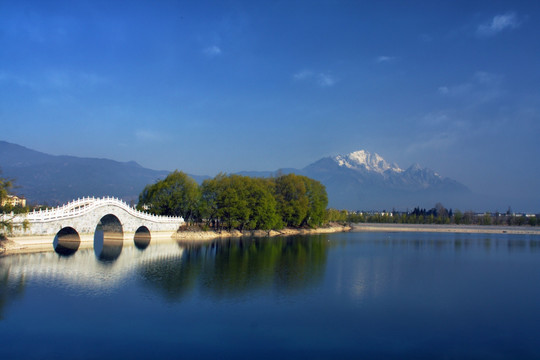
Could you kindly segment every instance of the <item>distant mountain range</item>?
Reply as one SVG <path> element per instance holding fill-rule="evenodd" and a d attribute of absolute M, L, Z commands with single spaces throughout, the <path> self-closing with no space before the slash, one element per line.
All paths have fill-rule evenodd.
<path fill-rule="evenodd" d="M 170 171 L 160 171 L 144 168 L 135 162 L 120 162 L 106 159 L 88 158 L 83 158 L 71 156 L 56 156 L 43 153 L 18 145 L 0 141 L 0 167 L 3 177 L 14 178 L 17 187 L 13 192 L 25 196 L 31 203 L 55 205 L 64 203 L 82 196 L 116 196 L 129 202 L 138 200 L 138 196 L 145 186 L 167 176 Z M 202 181 L 201 177 L 194 176 L 195 180 Z"/>
<path fill-rule="evenodd" d="M 457 206 L 459 201 L 470 195 L 470 190 L 464 185 L 454 180 L 442 177 L 431 169 L 423 168 L 419 165 L 415 164 L 404 170 L 396 164 L 389 164 L 380 155 L 362 150 L 345 155 L 341 155 L 320 159 L 301 170 L 302 174 L 316 179 L 325 184 L 331 203 L 339 208 L 354 209 L 368 209 L 391 210 L 392 208 L 403 209 L 419 206 L 430 208 L 434 206 L 436 202 L 441 202 L 447 206 Z"/>
<path fill-rule="evenodd" d="M 431 169 L 423 168 L 416 164 L 404 170 L 396 164 L 390 164 L 377 154 L 362 150 L 349 154 L 323 158 L 301 169 L 281 169 L 276 171 L 258 172 L 240 172 L 239 174 L 250 176 L 270 176 L 280 173 L 295 173 L 308 176 L 320 181 L 326 186 L 329 197 L 329 206 L 354 210 L 388 209 L 403 209 L 418 206 L 433 207 L 437 201 L 448 207 L 459 207 L 462 202 L 470 198 L 471 192 L 466 186 L 454 180 L 442 177 Z M 170 171 L 160 171 L 144 168 L 135 162 L 119 162 L 107 159 L 85 158 L 70 156 L 53 156 L 0 140 L 0 166 L 4 177 L 15 178 L 18 187 L 14 192 L 24 195 L 32 203 L 60 204 L 81 196 L 116 196 L 128 201 L 136 201 L 144 186 L 164 178 Z M 200 184 L 207 176 L 192 176 Z"/>

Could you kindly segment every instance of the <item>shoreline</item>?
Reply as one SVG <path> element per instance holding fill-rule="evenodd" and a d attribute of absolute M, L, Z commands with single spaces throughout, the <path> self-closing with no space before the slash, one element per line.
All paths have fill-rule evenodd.
<path fill-rule="evenodd" d="M 300 235 L 321 234 L 352 231 L 352 227 L 349 225 L 343 225 L 333 224 L 329 226 L 311 229 L 306 229 L 302 228 L 298 229 L 294 228 L 286 228 L 279 230 L 246 230 L 242 231 L 236 230 L 228 231 L 224 230 L 220 231 L 180 231 L 175 233 L 173 239 L 178 241 L 187 240 L 210 240 L 224 238 L 255 237 L 266 237 L 287 236 Z"/>
<path fill-rule="evenodd" d="M 268 237 L 302 235 L 319 234 L 342 232 L 351 231 L 352 227 L 348 225 L 331 224 L 330 226 L 312 229 L 302 229 L 286 228 L 279 230 L 271 230 L 267 231 L 261 230 L 240 231 L 236 230 L 230 231 L 178 231 L 173 233 L 168 241 L 174 241 L 178 242 L 187 241 L 210 241 L 216 239 L 248 237 L 260 237 L 258 238 Z M 55 250 L 52 247 L 52 241 L 39 241 L 32 245 L 18 243 L 16 238 L 8 238 L 4 240 L 0 240 L 0 257 L 17 254 L 41 252 L 50 252 Z M 134 243 L 124 238 L 124 245 Z M 162 238 L 157 242 L 163 242 Z"/>
<path fill-rule="evenodd" d="M 501 225 L 497 226 L 491 225 L 487 226 L 477 225 L 450 225 L 428 224 L 390 224 L 368 223 L 355 223 L 351 225 L 353 232 L 423 232 L 446 233 L 464 233 L 487 234 L 511 234 L 540 235 L 540 227 L 522 226 L 511 226 Z"/>
<path fill-rule="evenodd" d="M 299 229 L 293 228 L 286 228 L 279 230 L 251 230 L 241 231 L 237 230 L 227 231 L 177 231 L 171 236 L 170 240 L 179 242 L 186 241 L 192 242 L 193 241 L 202 242 L 218 239 L 248 237 L 256 237 L 260 238 L 267 237 L 322 234 L 344 232 L 414 232 L 437 233 L 458 233 L 481 234 L 507 234 L 536 235 L 540 236 L 540 227 L 522 226 L 507 226 L 455 225 L 423 224 L 390 224 L 368 223 L 356 223 L 344 225 L 334 224 L 329 226 L 320 228 L 310 229 L 303 228 Z M 0 257 L 17 254 L 54 251 L 49 243 L 37 244 L 34 246 L 25 246 L 17 242 L 16 238 L 8 238 L 4 240 L 0 240 Z M 124 244 L 129 243 L 129 240 L 124 240 Z"/>

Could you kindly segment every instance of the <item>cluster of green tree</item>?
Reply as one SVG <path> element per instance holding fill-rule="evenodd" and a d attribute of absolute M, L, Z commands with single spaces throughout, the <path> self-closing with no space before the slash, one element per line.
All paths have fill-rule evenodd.
<path fill-rule="evenodd" d="M 346 210 L 339 210 L 331 208 L 326 210 L 326 219 L 328 222 L 345 223 L 349 222 L 352 217 L 353 213 L 350 213 Z"/>
<path fill-rule="evenodd" d="M 30 211 L 29 210 L 28 206 L 12 205 L 7 201 L 10 194 L 11 196 L 11 190 L 14 186 L 14 181 L 11 179 L 7 179 L 0 176 L 0 209 L 0 213 L 9 213 L 14 212 L 12 213 L 16 214 L 22 213 Z M 1 168 L 0 170 L 0 175 L 2 174 Z"/>
<path fill-rule="evenodd" d="M 0 215 L 9 212 L 2 204 L 7 200 L 9 192 L 13 185 L 12 180 L 6 179 L 0 176 Z M 3 239 L 5 237 L 4 232 L 11 229 L 11 222 L 3 216 L 0 219 L 0 239 Z M 0 174 L 1 176 L 1 169 Z"/>
<path fill-rule="evenodd" d="M 8 197 L 9 191 L 13 186 L 13 184 L 12 180 L 6 179 L 0 176 L 0 200 L 2 203 Z M 0 169 L 0 174 L 1 176 L 2 171 Z"/>
<path fill-rule="evenodd" d="M 0 216 L 0 235 L 0 239 L 5 239 L 6 235 L 12 232 L 13 228 L 12 220 L 14 215 L 29 212 L 29 206 L 12 205 L 8 200 L 10 194 L 11 196 L 11 190 L 14 186 L 14 180 L 5 178 L 1 176 L 0 177 Z M 29 223 L 26 219 L 23 223 L 23 227 L 27 227 Z M 2 173 L 0 168 L 0 174 Z"/>
<path fill-rule="evenodd" d="M 354 223 L 389 223 L 412 224 L 445 224 L 468 225 L 510 225 L 517 226 L 526 225 L 535 226 L 540 225 L 540 220 L 537 216 L 514 215 L 509 210 L 506 214 L 496 213 L 492 213 L 476 214 L 471 211 L 462 212 L 458 210 L 447 209 L 439 203 L 433 208 L 428 210 L 417 207 L 412 212 L 402 213 L 393 211 L 388 213 L 384 212 L 371 214 L 367 213 L 349 213 L 344 221 Z"/>
<path fill-rule="evenodd" d="M 10 204 L 5 204 L 4 206 L 0 206 L 0 213 L 9 214 L 7 213 L 19 214 L 28 212 L 31 209 L 27 206 L 23 207 L 24 206 L 16 205 L 14 206 Z"/>
<path fill-rule="evenodd" d="M 321 226 L 325 221 L 328 200 L 325 187 L 319 182 L 307 177 L 293 174 L 283 175 L 272 178 L 255 178 L 244 176 L 219 174 L 212 179 L 206 179 L 200 187 L 191 177 L 180 171 L 175 171 L 162 180 L 146 186 L 139 196 L 138 208 L 159 215 L 181 216 L 189 223 L 203 223 L 207 226 L 217 229 L 262 230 L 279 229 L 285 227 Z"/>

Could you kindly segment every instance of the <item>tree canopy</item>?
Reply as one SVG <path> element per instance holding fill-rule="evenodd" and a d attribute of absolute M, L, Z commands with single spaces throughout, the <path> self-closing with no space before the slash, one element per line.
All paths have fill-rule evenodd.
<path fill-rule="evenodd" d="M 228 228 L 247 229 L 251 230 L 256 229 L 268 230 L 273 228 L 282 227 L 276 212 L 276 202 L 271 190 L 272 186 L 271 182 L 267 179 L 257 178 L 251 178 L 246 176 L 232 175 L 228 176 L 221 174 L 212 179 L 205 180 L 202 185 L 202 209 L 201 213 L 206 220 L 214 226 L 223 226 Z"/>
<path fill-rule="evenodd" d="M 328 201 L 325 187 L 319 182 L 308 177 L 291 174 L 270 178 L 254 178 L 245 176 L 220 174 L 203 182 L 201 186 L 184 173 L 176 171 L 164 179 L 146 187 L 140 195 L 138 209 L 145 209 L 156 214 L 182 216 L 187 220 L 205 222 L 209 227 L 245 230 L 264 230 L 277 229 L 287 226 L 295 227 L 304 226 L 316 227 L 323 224 L 325 220 L 325 212 Z"/>
<path fill-rule="evenodd" d="M 7 198 L 10 190 L 13 186 L 13 181 L 2 177 L 2 172 L 0 168 L 0 204 L 2 204 Z"/>
<path fill-rule="evenodd" d="M 189 176 L 183 172 L 179 171 L 174 171 L 168 175 L 165 179 L 158 181 L 156 183 L 146 186 L 139 196 L 138 209 L 145 210 L 158 215 L 182 216 L 185 220 L 190 221 L 196 217 L 199 208 L 200 194 L 200 190 L 198 184 Z"/>
<path fill-rule="evenodd" d="M 5 201 L 10 193 L 10 191 L 13 187 L 13 180 L 7 179 L 1 176 L 2 173 L 0 168 L 0 214 L 15 210 L 18 212 L 26 211 L 26 209 L 20 207 L 16 209 L 12 206 L 7 204 L 3 205 Z M 6 231 L 10 232 L 12 228 L 12 224 L 11 219 L 8 219 L 3 216 L 0 220 L 0 238 L 2 238 L 6 235 L 2 234 Z"/>

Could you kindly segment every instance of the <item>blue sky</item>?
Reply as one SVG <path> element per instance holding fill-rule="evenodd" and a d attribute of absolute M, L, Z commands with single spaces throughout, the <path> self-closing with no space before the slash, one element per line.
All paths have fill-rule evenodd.
<path fill-rule="evenodd" d="M 145 167 L 208 175 L 245 170 L 274 170 L 281 167 L 303 167 L 323 157 L 367 149 L 404 168 L 416 162 L 462 182 L 478 193 L 540 197 L 540 39 L 540 1 L 157 1 L 4 1 L 0 2 L 0 101 L 1 139 L 49 153 L 136 161 Z"/>

